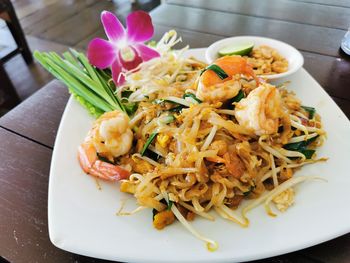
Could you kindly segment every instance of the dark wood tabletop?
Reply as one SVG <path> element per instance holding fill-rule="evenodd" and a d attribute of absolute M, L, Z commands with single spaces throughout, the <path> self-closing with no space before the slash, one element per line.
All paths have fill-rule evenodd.
<path fill-rule="evenodd" d="M 203 1 L 169 0 L 151 12 L 155 28 L 155 41 L 165 32 L 174 28 L 183 38 L 183 45 L 188 44 L 192 47 L 205 47 L 222 38 L 239 35 L 254 35 L 274 38 L 289 43 L 301 51 L 305 59 L 304 67 L 320 84 L 350 119 L 350 57 L 339 49 L 342 38 L 350 25 L 350 0 L 298 0 L 294 1 L 280 0 L 261 1 L 257 0 L 233 1 L 223 0 Z M 69 95 L 65 87 L 59 81 L 53 81 L 0 119 L 0 256 L 10 262 L 106 262 L 101 260 L 78 255 L 61 250 L 53 246 L 49 240 L 47 224 L 47 203 L 50 162 L 56 134 Z M 350 262 L 350 233 L 322 244 L 292 253 L 263 260 L 258 262 Z"/>

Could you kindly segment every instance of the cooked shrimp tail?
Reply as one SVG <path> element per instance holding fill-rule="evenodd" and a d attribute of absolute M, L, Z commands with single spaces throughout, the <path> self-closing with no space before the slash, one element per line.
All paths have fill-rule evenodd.
<path fill-rule="evenodd" d="M 91 144 L 87 143 L 84 143 L 78 147 L 78 158 L 80 165 L 84 171 L 84 172 L 88 174 L 105 180 L 114 181 L 118 181 L 122 179 L 126 179 L 130 176 L 130 172 L 120 166 L 99 160 L 95 147 Z"/>
<path fill-rule="evenodd" d="M 127 115 L 119 110 L 109 112 L 105 113 L 96 120 L 93 127 L 89 132 L 84 142 L 80 146 L 78 152 L 78 159 L 82 168 L 86 173 L 99 178 L 111 181 L 116 181 L 128 178 L 130 174 L 129 171 L 117 165 L 100 160 L 98 155 L 112 162 L 116 158 L 129 152 L 132 146 L 133 134 L 129 126 L 129 119 Z"/>

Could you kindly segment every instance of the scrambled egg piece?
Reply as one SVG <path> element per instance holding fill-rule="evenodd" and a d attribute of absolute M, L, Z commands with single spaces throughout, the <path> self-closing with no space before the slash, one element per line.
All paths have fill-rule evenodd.
<path fill-rule="evenodd" d="M 120 186 L 120 191 L 123 192 L 127 193 L 134 194 L 136 190 L 136 185 L 131 183 L 132 182 L 127 181 L 123 181 Z"/>
<path fill-rule="evenodd" d="M 153 81 L 159 85 L 164 86 L 168 86 L 169 84 L 166 80 L 162 79 L 158 79 L 160 80 L 155 80 Z"/>
<path fill-rule="evenodd" d="M 279 210 L 282 212 L 286 211 L 294 202 L 294 197 L 295 193 L 293 189 L 292 188 L 288 188 L 288 189 L 284 191 L 278 195 L 273 199 L 273 201 L 278 209 Z"/>
<path fill-rule="evenodd" d="M 154 169 L 154 166 L 148 162 L 144 160 L 139 159 L 136 157 L 132 157 L 133 161 L 132 166 L 133 171 L 138 172 L 136 173 L 144 174 Z"/>
<path fill-rule="evenodd" d="M 154 216 L 153 224 L 156 229 L 160 230 L 167 226 L 168 225 L 172 224 L 175 220 L 175 217 L 172 211 L 167 210 L 165 211 L 160 212 Z"/>
<path fill-rule="evenodd" d="M 167 147 L 167 146 L 170 141 L 169 142 L 170 137 L 166 134 L 158 134 L 157 137 L 157 141 L 160 145 L 163 148 Z"/>

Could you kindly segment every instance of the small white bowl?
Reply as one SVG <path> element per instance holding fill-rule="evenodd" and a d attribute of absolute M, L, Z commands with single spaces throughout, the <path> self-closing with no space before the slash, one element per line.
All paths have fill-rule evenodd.
<path fill-rule="evenodd" d="M 302 55 L 297 49 L 290 45 L 286 43 L 274 39 L 261 37 L 251 36 L 240 36 L 236 37 L 226 38 L 216 42 L 209 46 L 206 51 L 206 59 L 209 64 L 216 60 L 219 56 L 218 51 L 223 48 L 230 45 L 237 44 L 237 45 L 253 42 L 255 47 L 262 45 L 266 45 L 271 47 L 275 49 L 284 57 L 288 60 L 288 71 L 279 74 L 267 75 L 260 75 L 263 77 L 270 79 L 276 79 L 280 78 L 285 77 L 294 73 L 301 68 L 304 62 L 304 59 Z"/>

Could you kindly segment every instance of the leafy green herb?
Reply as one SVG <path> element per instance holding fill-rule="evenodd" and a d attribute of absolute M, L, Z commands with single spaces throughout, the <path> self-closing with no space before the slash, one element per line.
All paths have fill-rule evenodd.
<path fill-rule="evenodd" d="M 309 139 L 308 140 L 294 143 L 285 144 L 283 147 L 284 149 L 292 151 L 297 151 L 305 155 L 306 159 L 310 159 L 315 152 L 315 150 L 307 149 L 307 146 L 311 144 L 313 142 L 319 137 L 317 136 L 314 137 Z"/>
<path fill-rule="evenodd" d="M 166 205 L 167 205 L 167 210 L 170 211 L 174 202 L 170 200 L 169 201 L 168 203 L 165 199 L 161 199 L 163 200 L 160 200 L 160 202 Z M 152 219 L 154 222 L 155 216 L 159 213 L 156 209 L 152 209 Z"/>
<path fill-rule="evenodd" d="M 161 158 L 163 157 L 154 152 L 149 149 L 145 149 L 147 150 L 145 151 L 143 156 L 149 157 L 151 159 L 157 162 L 158 162 L 160 158 Z"/>
<path fill-rule="evenodd" d="M 180 113 L 182 110 L 183 109 L 187 107 L 183 105 L 179 105 L 177 106 L 168 110 L 171 112 L 173 112 Z"/>
<path fill-rule="evenodd" d="M 173 101 L 164 99 L 157 99 L 152 101 L 153 104 L 158 104 L 160 105 L 166 103 L 170 103 L 178 106 L 173 107 L 167 111 L 179 113 L 183 108 L 187 108 L 187 106 L 183 105 Z"/>
<path fill-rule="evenodd" d="M 238 102 L 245 97 L 245 95 L 242 89 L 241 89 L 237 95 L 232 99 L 232 102 Z"/>
<path fill-rule="evenodd" d="M 205 71 L 210 70 L 214 71 L 218 76 L 220 79 L 224 79 L 228 77 L 227 73 L 220 67 L 217 65 L 213 64 L 211 65 L 210 65 L 201 72 L 200 75 L 202 75 Z"/>
<path fill-rule="evenodd" d="M 174 120 L 175 122 L 175 118 L 174 115 L 170 114 L 169 115 L 162 117 L 161 122 L 165 124 L 168 124 L 173 122 Z"/>
<path fill-rule="evenodd" d="M 304 110 L 308 112 L 309 116 L 309 119 L 313 119 L 316 112 L 316 109 L 313 107 L 305 106 L 301 106 Z"/>
<path fill-rule="evenodd" d="M 187 98 L 188 97 L 193 99 L 199 103 L 202 103 L 202 101 L 196 97 L 193 93 L 186 93 L 183 95 L 183 99 Z"/>
<path fill-rule="evenodd" d="M 306 141 L 302 141 L 300 142 L 285 144 L 283 147 L 284 149 L 293 151 L 297 151 L 301 149 L 306 147 Z"/>
<path fill-rule="evenodd" d="M 315 150 L 309 149 L 306 149 L 299 151 L 306 156 L 304 157 L 307 159 L 311 159 L 313 155 L 315 152 Z"/>
<path fill-rule="evenodd" d="M 238 102 L 245 97 L 245 95 L 243 91 L 241 89 L 238 94 L 234 97 L 224 102 L 221 108 L 226 109 L 233 109 L 235 108 L 235 104 L 234 106 L 233 103 Z"/>
<path fill-rule="evenodd" d="M 313 142 L 319 137 L 317 136 L 314 137 L 309 139 L 308 140 L 294 143 L 293 143 L 286 144 L 282 147 L 287 150 L 297 151 L 301 150 L 305 148 Z"/>
<path fill-rule="evenodd" d="M 169 103 L 173 104 L 180 105 L 179 103 L 169 100 L 165 99 L 156 99 L 151 102 L 154 104 L 160 104 Z"/>
<path fill-rule="evenodd" d="M 169 210 L 170 211 L 172 207 L 173 203 L 173 201 L 169 200 L 169 201 L 167 205 L 167 210 Z"/>
<path fill-rule="evenodd" d="M 165 103 L 164 99 L 156 99 L 151 102 L 154 104 L 164 104 Z"/>
<path fill-rule="evenodd" d="M 245 197 L 249 195 L 249 194 L 255 190 L 256 186 L 255 185 L 251 185 L 248 191 L 244 192 L 243 193 L 243 194 Z"/>
<path fill-rule="evenodd" d="M 151 144 L 157 135 L 159 133 L 152 133 L 149 137 L 145 144 L 144 145 L 144 146 L 141 152 L 141 156 L 144 156 L 145 153 L 150 144 Z"/>
<path fill-rule="evenodd" d="M 169 194 L 167 200 L 163 198 L 160 202 L 166 205 L 167 205 L 167 210 L 171 210 L 171 208 L 174 202 L 170 200 L 169 199 Z"/>

